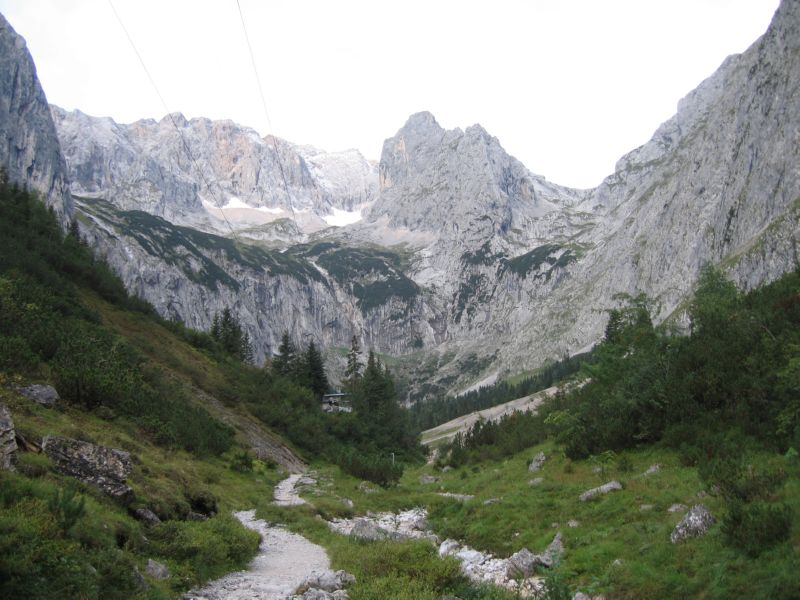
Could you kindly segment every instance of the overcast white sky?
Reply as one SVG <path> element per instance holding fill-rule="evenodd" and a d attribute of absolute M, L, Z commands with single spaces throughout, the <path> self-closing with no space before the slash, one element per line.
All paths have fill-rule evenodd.
<path fill-rule="evenodd" d="M 677 101 L 713 72 L 727 55 L 743 51 L 765 31 L 779 0 L 522 0 L 446 1 L 240 0 L 270 112 L 272 133 L 296 143 L 308 143 L 327 150 L 360 149 L 368 158 L 379 159 L 383 140 L 393 135 L 413 112 L 430 110 L 444 128 L 481 124 L 531 170 L 565 186 L 593 187 L 612 171 L 617 158 L 648 140 L 659 124 L 675 113 Z M 169 107 L 189 117 L 228 118 L 264 133 L 270 132 L 259 97 L 235 0 L 112 0 Z M 127 123 L 145 117 L 162 118 L 165 112 L 122 31 L 107 0 L 0 0 L 0 10 L 28 43 L 50 103 Z"/>

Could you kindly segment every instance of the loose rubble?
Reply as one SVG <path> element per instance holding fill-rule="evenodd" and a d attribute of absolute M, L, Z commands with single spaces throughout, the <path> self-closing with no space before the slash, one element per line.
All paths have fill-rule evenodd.
<path fill-rule="evenodd" d="M 474 499 L 474 495 L 461 494 L 446 492 L 439 492 L 438 495 L 441 496 L 455 499 L 456 500 L 464 502 L 469 501 Z"/>
<path fill-rule="evenodd" d="M 369 541 L 388 539 L 398 540 L 411 539 L 428 539 L 438 544 L 438 537 L 427 529 L 427 512 L 419 507 L 398 513 L 368 513 L 366 517 L 361 517 L 350 519 L 334 519 L 328 522 L 329 527 L 335 532 Z"/>
<path fill-rule="evenodd" d="M 523 598 L 540 597 L 544 589 L 543 579 L 534 574 L 537 567 L 550 568 L 559 562 L 564 551 L 561 533 L 556 534 L 550 545 L 540 554 L 535 554 L 524 548 L 509 558 L 498 558 L 488 553 L 484 553 L 450 538 L 440 543 L 435 534 L 427 529 L 427 512 L 421 507 L 398 513 L 368 513 L 366 517 L 351 519 L 335 519 L 327 524 L 331 529 L 343 535 L 350 535 L 364 539 L 429 539 L 439 546 L 438 553 L 441 557 L 452 556 L 460 561 L 462 571 L 473 583 L 495 585 L 518 594 Z"/>

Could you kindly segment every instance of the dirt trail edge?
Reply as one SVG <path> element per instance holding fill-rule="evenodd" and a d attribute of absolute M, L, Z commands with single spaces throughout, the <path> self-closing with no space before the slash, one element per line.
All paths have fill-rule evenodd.
<path fill-rule="evenodd" d="M 231 573 L 199 590 L 190 592 L 183 596 L 183 600 L 280 600 L 291 596 L 292 592 L 311 576 L 330 570 L 330 561 L 324 549 L 302 537 L 279 526 L 274 526 L 255 518 L 255 510 L 233 513 L 246 528 L 259 532 L 262 538 L 258 553 L 246 571 Z M 302 475 L 295 474 L 280 482 L 275 489 L 276 504 L 290 506 L 305 502 L 296 494 L 295 485 Z M 287 504 L 279 503 L 280 499 Z"/>

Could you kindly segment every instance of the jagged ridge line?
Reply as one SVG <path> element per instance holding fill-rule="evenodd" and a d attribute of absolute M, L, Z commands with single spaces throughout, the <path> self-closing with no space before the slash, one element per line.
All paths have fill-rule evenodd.
<path fill-rule="evenodd" d="M 112 0 L 107 0 L 130 45 L 133 50 L 171 122 L 178 134 L 181 140 L 184 149 L 210 193 L 214 194 L 213 189 L 190 149 L 187 141 L 182 131 L 178 126 L 153 77 L 152 76 L 119 14 L 113 4 Z M 226 224 L 227 224 L 236 243 L 240 242 L 221 205 L 220 211 Z M 222 200 L 226 200 L 223 195 Z M 220 188 L 219 183 L 216 187 Z"/>
<path fill-rule="evenodd" d="M 245 39 L 248 49 L 251 62 L 267 123 L 272 139 L 273 149 L 274 149 L 285 191 L 289 204 L 290 209 L 295 226 L 299 230 L 297 223 L 291 195 L 289 189 L 282 162 L 278 149 L 269 114 L 254 55 L 244 19 L 243 14 L 239 0 L 236 0 L 236 2 Z"/>

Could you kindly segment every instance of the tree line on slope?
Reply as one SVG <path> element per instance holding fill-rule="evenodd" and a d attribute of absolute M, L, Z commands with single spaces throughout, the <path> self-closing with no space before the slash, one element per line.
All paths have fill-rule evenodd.
<path fill-rule="evenodd" d="M 565 357 L 553 363 L 546 365 L 535 374 L 515 383 L 504 381 L 491 385 L 478 388 L 457 396 L 448 396 L 414 404 L 410 410 L 410 417 L 415 430 L 424 431 L 458 417 L 488 408 L 535 393 L 548 388 L 579 371 L 582 364 L 592 359 L 590 352 Z"/>
<path fill-rule="evenodd" d="M 604 341 L 597 347 L 593 361 L 582 366 L 586 384 L 561 391 L 536 414 L 513 414 L 493 423 L 479 423 L 442 449 L 440 463 L 454 465 L 507 456 L 552 437 L 562 444 L 568 458 L 581 459 L 653 444 L 675 449 L 684 464 L 697 467 L 700 477 L 726 499 L 727 511 L 721 528 L 727 543 L 753 556 L 790 538 L 793 516 L 789 507 L 775 500 L 796 465 L 800 440 L 800 272 L 789 273 L 774 283 L 744 295 L 717 270 L 705 269 L 688 310 L 691 324 L 689 335 L 678 335 L 667 326 L 653 327 L 646 297 L 621 297 L 624 306 L 610 311 Z"/>
<path fill-rule="evenodd" d="M 276 361 L 261 368 L 253 366 L 251 342 L 233 313 L 226 308 L 214 317 L 211 332 L 199 332 L 159 318 L 149 304 L 130 295 L 105 262 L 93 256 L 74 223 L 64 235 L 52 213 L 35 196 L 1 178 L 0 187 L 0 374 L 53 381 L 65 402 L 113 418 L 117 415 L 133 421 L 153 442 L 169 447 L 180 447 L 199 455 L 220 455 L 233 445 L 233 430 L 190 399 L 191 390 L 165 372 L 160 364 L 104 324 L 100 315 L 82 300 L 82 290 L 90 290 L 117 308 L 164 327 L 205 354 L 223 377 L 191 378 L 196 386 L 230 404 L 246 406 L 267 424 L 275 428 L 311 458 L 324 458 L 386 486 L 400 477 L 402 462 L 420 459 L 422 453 L 397 402 L 393 377 L 372 353 L 365 367 L 357 358 L 350 385 L 355 413 L 326 415 L 319 400 L 329 387 L 320 351 L 312 342 L 304 352 L 294 350 L 287 333 Z"/>

